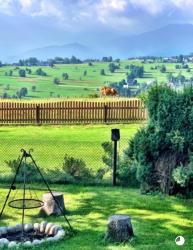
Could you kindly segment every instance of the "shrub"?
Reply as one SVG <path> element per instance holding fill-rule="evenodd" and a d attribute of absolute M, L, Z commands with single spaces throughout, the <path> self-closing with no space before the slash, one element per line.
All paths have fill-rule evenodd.
<path fill-rule="evenodd" d="M 193 142 L 193 87 L 185 88 L 184 91 L 178 92 L 166 86 L 160 85 L 156 85 L 150 89 L 145 99 L 145 103 L 148 110 L 149 121 L 147 126 L 141 129 L 137 132 L 132 140 L 130 140 L 128 149 L 126 151 L 127 161 L 131 162 L 131 164 L 136 164 L 137 168 L 136 172 L 136 176 L 140 183 L 142 192 L 156 191 L 160 191 L 167 194 L 184 193 L 193 187 L 193 179 L 191 163 L 192 162 Z"/>
<path fill-rule="evenodd" d="M 20 69 L 19 72 L 19 76 L 22 77 L 26 77 L 26 71 L 24 69 Z"/>
<path fill-rule="evenodd" d="M 166 66 L 164 65 L 162 65 L 160 69 L 161 74 L 162 73 L 165 73 L 166 71 Z"/>
<path fill-rule="evenodd" d="M 54 78 L 53 83 L 57 85 L 61 84 L 60 83 L 60 79 L 58 78 Z"/>
<path fill-rule="evenodd" d="M 19 92 L 19 96 L 22 97 L 22 96 L 25 97 L 28 93 L 28 91 L 26 87 L 22 87 L 24 88 L 21 88 Z"/>
<path fill-rule="evenodd" d="M 64 80 L 68 80 L 69 79 L 69 75 L 67 73 L 63 73 L 62 76 Z"/>
<path fill-rule="evenodd" d="M 39 67 L 36 71 L 36 74 L 42 76 L 47 76 L 47 73 L 45 72 L 40 68 Z"/>
<path fill-rule="evenodd" d="M 101 145 L 104 151 L 104 155 L 102 156 L 102 160 L 104 164 L 110 168 L 112 168 L 112 155 L 113 157 L 112 148 L 112 142 L 103 142 Z"/>
<path fill-rule="evenodd" d="M 188 69 L 189 67 L 189 65 L 187 64 L 185 64 L 183 65 L 182 66 L 183 69 Z"/>
<path fill-rule="evenodd" d="M 41 179 L 41 178 L 37 171 L 35 171 L 35 166 L 31 163 L 26 163 L 22 162 L 19 173 L 18 173 L 16 181 L 23 181 L 24 173 L 24 164 L 26 164 L 25 169 L 26 176 L 30 177 L 30 181 L 36 181 Z M 10 168 L 12 174 L 15 175 L 16 172 L 20 162 L 20 158 L 8 161 L 5 161 L 6 165 Z"/>
<path fill-rule="evenodd" d="M 181 65 L 177 64 L 175 65 L 175 69 L 181 69 Z"/>
<path fill-rule="evenodd" d="M 26 70 L 26 73 L 31 74 L 32 72 L 33 71 L 29 68 L 24 69 Z"/>
<path fill-rule="evenodd" d="M 5 90 L 10 90 L 10 85 L 8 83 L 5 88 Z"/>
<path fill-rule="evenodd" d="M 109 66 L 109 71 L 112 73 L 116 72 L 114 71 L 120 68 L 119 66 L 113 63 L 110 63 Z"/>
<path fill-rule="evenodd" d="M 91 174 L 90 170 L 86 167 L 86 163 L 81 159 L 75 158 L 66 154 L 64 158 L 63 169 L 65 173 L 66 174 L 76 179 L 86 179 L 91 178 Z"/>
<path fill-rule="evenodd" d="M 193 168 L 192 159 L 189 165 L 185 167 L 181 164 L 181 165 L 174 169 L 173 168 L 172 174 L 172 178 L 173 176 L 174 181 L 182 187 L 184 187 L 188 186 L 190 181 L 193 180 Z"/>
<path fill-rule="evenodd" d="M 36 90 L 36 86 L 34 84 L 32 87 L 32 91 L 35 92 Z"/>
<path fill-rule="evenodd" d="M 123 185 L 133 187 L 137 187 L 139 186 L 139 182 L 136 177 L 137 176 L 136 171 L 137 173 L 137 162 L 130 162 L 127 160 L 121 160 L 119 166 L 117 173 L 117 177 L 121 185 Z"/>
<path fill-rule="evenodd" d="M 98 98 L 100 96 L 96 93 L 92 94 L 89 94 L 88 97 L 91 98 Z"/>
<path fill-rule="evenodd" d="M 108 169 L 106 168 L 102 168 L 98 169 L 95 177 L 97 181 L 98 180 L 101 181 L 106 173 L 108 172 Z"/>
<path fill-rule="evenodd" d="M 9 98 L 9 96 L 7 92 L 4 92 L 2 96 L 3 99 L 5 99 Z"/>
<path fill-rule="evenodd" d="M 103 69 L 100 70 L 100 75 L 105 75 L 105 70 Z"/>
<path fill-rule="evenodd" d="M 117 179 L 119 180 L 119 184 L 127 186 L 136 187 L 140 184 L 139 183 L 136 177 L 137 165 L 136 167 L 137 163 L 135 162 L 129 161 L 127 156 L 123 155 L 121 158 L 119 155 L 119 162 L 117 172 Z M 103 164 L 104 162 L 107 167 L 105 170 L 105 168 L 100 170 L 101 173 L 103 171 L 104 174 L 103 175 L 112 169 L 112 160 L 113 156 L 112 147 L 112 142 L 103 142 L 101 145 L 103 149 L 105 154 L 102 157 Z"/>

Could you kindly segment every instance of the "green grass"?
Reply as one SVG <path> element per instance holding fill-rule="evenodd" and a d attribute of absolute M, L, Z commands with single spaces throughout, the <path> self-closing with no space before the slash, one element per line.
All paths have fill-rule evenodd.
<path fill-rule="evenodd" d="M 120 69 L 113 73 L 109 72 L 108 67 L 109 63 L 95 62 L 92 67 L 87 64 L 82 64 L 76 65 L 72 64 L 68 65 L 57 65 L 53 68 L 47 67 L 40 67 L 48 74 L 45 77 L 39 76 L 35 74 L 37 67 L 30 67 L 33 73 L 24 78 L 18 77 L 18 70 L 15 70 L 15 67 L 8 67 L 8 66 L 0 68 L 0 96 L 5 92 L 7 92 L 9 96 L 13 96 L 19 90 L 23 87 L 28 87 L 28 94 L 27 99 L 42 98 L 59 97 L 72 97 L 70 98 L 79 97 L 87 97 L 91 94 L 95 93 L 99 94 L 99 88 L 109 83 L 116 82 L 126 78 L 126 73 L 130 71 L 125 69 L 125 66 L 129 64 L 143 65 L 145 71 L 144 78 L 137 79 L 139 83 L 155 80 L 159 82 L 166 82 L 167 78 L 167 73 L 172 73 L 175 76 L 180 73 L 188 78 L 192 77 L 193 64 L 189 62 L 189 65 L 191 72 L 187 72 L 186 69 L 175 69 L 176 63 L 164 63 L 167 69 L 166 73 L 161 73 L 159 69 L 155 70 L 151 70 L 151 68 L 163 64 L 161 63 L 148 63 L 142 64 L 142 61 L 138 60 L 128 61 L 120 61 Z M 57 76 L 61 81 L 60 85 L 55 85 L 52 80 Z M 9 71 L 10 69 L 13 70 L 13 77 L 5 76 L 5 73 Z M 69 80 L 63 80 L 62 78 L 63 73 L 69 73 Z M 106 74 L 105 76 L 100 76 L 100 72 L 101 68 L 105 70 Z M 36 86 L 36 90 L 34 93 L 32 90 L 32 86 Z M 83 77 L 83 73 L 86 69 L 87 75 Z M 10 89 L 7 90 L 6 88 L 9 83 Z"/>
<path fill-rule="evenodd" d="M 60 250 L 64 249 L 73 250 L 101 250 L 105 249 L 110 250 L 129 250 L 133 249 L 142 250 L 168 250 L 181 249 L 175 245 L 175 238 L 180 235 L 184 237 L 186 241 L 183 249 L 193 250 L 193 238 L 192 234 L 193 220 L 193 215 L 192 210 L 193 200 L 184 200 L 174 197 L 166 197 L 159 195 L 152 196 L 148 195 L 141 195 L 138 190 L 132 189 L 105 187 L 86 187 L 71 185 L 67 186 L 61 185 L 53 185 L 53 189 L 64 193 L 66 207 L 68 211 L 68 218 L 72 224 L 73 228 L 77 230 L 77 234 L 73 237 L 60 241 L 62 242 L 45 244 L 37 248 L 43 250 Z M 131 216 L 135 237 L 132 243 L 120 244 L 104 243 L 103 236 L 106 230 L 107 221 L 108 217 L 113 214 L 127 214 Z M 17 223 L 21 223 L 21 211 L 6 207 L 4 216 L 1 220 L 1 225 L 13 225 Z M 45 221 L 37 216 L 38 210 L 26 210 L 26 222 Z M 54 218 L 49 216 L 46 220 L 65 226 L 64 219 L 61 217 Z M 1 188 L 0 193 L 1 205 L 6 196 L 8 190 Z M 40 198 L 43 191 L 39 191 L 38 194 Z"/>
<path fill-rule="evenodd" d="M 101 158 L 104 152 L 101 146 L 102 142 L 111 140 L 111 128 L 120 128 L 121 135 L 120 148 L 121 151 L 127 147 L 128 140 L 132 137 L 141 125 L 137 124 L 124 125 L 118 124 L 120 125 L 93 125 L 57 126 L 28 126 L 24 127 L 18 126 L 4 127 L 0 127 L 0 139 L 1 143 L 0 150 L 0 173 L 4 176 L 10 172 L 5 162 L 6 161 L 17 159 L 21 148 L 23 148 L 27 150 L 31 148 L 34 149 L 33 155 L 40 167 L 47 170 L 51 170 L 62 167 L 65 153 L 78 158 L 82 158 L 85 161 L 88 168 L 95 172 L 100 168 L 105 166 Z"/>

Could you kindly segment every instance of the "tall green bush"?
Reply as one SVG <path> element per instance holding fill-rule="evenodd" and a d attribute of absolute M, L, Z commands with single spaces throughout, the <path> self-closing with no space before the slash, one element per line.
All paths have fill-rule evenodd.
<path fill-rule="evenodd" d="M 172 194 L 192 189 L 193 187 L 192 183 L 193 177 L 191 169 L 191 154 L 193 151 L 193 91 L 192 87 L 185 88 L 182 92 L 178 92 L 166 86 L 160 85 L 156 85 L 150 89 L 145 99 L 145 103 L 148 111 L 149 119 L 147 126 L 138 131 L 134 137 L 129 143 L 129 146 L 125 153 L 132 165 L 135 161 L 137 167 L 136 176 L 141 185 L 141 190 L 144 192 L 153 191 L 157 190 L 168 194 Z"/>

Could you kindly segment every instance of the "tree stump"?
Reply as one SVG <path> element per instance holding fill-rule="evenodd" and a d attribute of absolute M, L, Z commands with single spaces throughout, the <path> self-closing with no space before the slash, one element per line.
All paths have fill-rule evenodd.
<path fill-rule="evenodd" d="M 113 241 L 119 242 L 123 242 L 128 240 L 132 238 L 134 235 L 130 217 L 126 215 L 113 215 L 109 217 L 108 222 L 108 227 L 107 231 L 106 236 L 105 238 Z"/>
<path fill-rule="evenodd" d="M 57 215 L 57 216 L 62 215 L 65 210 L 64 199 L 63 194 L 61 193 L 56 192 L 52 192 L 54 197 L 54 198 L 52 197 L 51 193 L 47 193 L 43 194 L 43 199 L 44 205 L 40 210 L 40 216 L 44 216 Z M 55 198 L 55 200 L 53 199 Z M 56 202 L 57 200 L 57 204 Z M 60 206 L 60 208 L 58 207 Z M 61 210 L 62 208 L 62 212 Z M 59 206 L 58 205 L 59 203 Z"/>

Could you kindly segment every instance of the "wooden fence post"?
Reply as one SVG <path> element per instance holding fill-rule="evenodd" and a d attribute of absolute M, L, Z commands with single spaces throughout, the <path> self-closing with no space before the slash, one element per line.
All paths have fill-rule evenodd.
<path fill-rule="evenodd" d="M 104 108 L 104 123 L 107 123 L 107 117 L 108 111 L 108 107 L 105 103 Z"/>
<path fill-rule="evenodd" d="M 38 104 L 36 107 L 36 123 L 39 124 L 40 124 L 40 107 Z"/>

